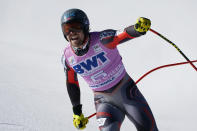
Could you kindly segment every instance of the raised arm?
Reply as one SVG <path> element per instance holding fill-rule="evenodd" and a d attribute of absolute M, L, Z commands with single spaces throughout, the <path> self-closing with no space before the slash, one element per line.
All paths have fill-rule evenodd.
<path fill-rule="evenodd" d="M 141 17 L 138 19 L 137 20 L 136 24 L 125 28 L 123 31 L 118 31 L 110 29 L 102 31 L 100 35 L 100 39 L 101 43 L 107 47 L 108 48 L 112 49 L 116 47 L 118 45 L 122 43 L 132 39 L 140 36 L 146 34 L 146 33 L 150 28 L 151 24 L 150 20 L 146 18 Z"/>

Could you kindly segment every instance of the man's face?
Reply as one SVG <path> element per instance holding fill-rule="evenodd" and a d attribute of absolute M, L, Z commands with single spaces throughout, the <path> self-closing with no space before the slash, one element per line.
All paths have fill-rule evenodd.
<path fill-rule="evenodd" d="M 77 22 L 71 22 L 73 23 L 64 24 L 63 27 L 63 31 L 66 36 L 66 37 L 71 44 L 71 45 L 75 47 L 79 47 L 82 46 L 85 38 L 84 32 L 83 32 L 81 24 Z"/>

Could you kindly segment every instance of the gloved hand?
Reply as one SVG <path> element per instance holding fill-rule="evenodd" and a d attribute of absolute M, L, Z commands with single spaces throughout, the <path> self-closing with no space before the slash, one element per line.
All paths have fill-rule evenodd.
<path fill-rule="evenodd" d="M 76 128 L 82 130 L 86 128 L 86 124 L 88 123 L 88 118 L 86 118 L 88 117 L 84 118 L 84 115 L 81 113 L 80 117 L 79 115 L 75 115 L 74 113 L 73 118 L 73 123 Z"/>
<path fill-rule="evenodd" d="M 143 35 L 147 33 L 146 32 L 150 29 L 151 23 L 152 22 L 148 19 L 143 17 L 139 17 L 141 18 L 138 18 L 135 25 L 134 24 L 134 29 L 138 32 Z"/>

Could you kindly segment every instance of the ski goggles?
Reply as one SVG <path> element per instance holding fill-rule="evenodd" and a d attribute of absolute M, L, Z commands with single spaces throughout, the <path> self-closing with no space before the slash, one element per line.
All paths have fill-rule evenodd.
<path fill-rule="evenodd" d="M 65 35 L 69 35 L 71 33 L 69 32 L 74 32 L 78 33 L 82 31 L 83 29 L 81 23 L 77 22 L 74 22 L 70 23 L 64 24 L 62 28 L 63 28 L 63 31 Z"/>

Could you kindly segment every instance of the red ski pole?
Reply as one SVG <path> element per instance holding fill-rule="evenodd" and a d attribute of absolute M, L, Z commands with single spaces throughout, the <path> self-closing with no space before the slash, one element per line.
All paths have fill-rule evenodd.
<path fill-rule="evenodd" d="M 170 64 L 169 64 L 157 67 L 149 71 L 139 78 L 135 83 L 136 84 L 141 81 L 145 76 L 146 78 L 146 76 L 154 71 L 158 70 L 162 68 L 174 66 L 180 65 L 187 64 L 191 62 L 191 63 L 196 62 L 197 62 L 197 60 L 193 60 L 195 61 L 185 62 L 178 63 Z M 88 115 L 88 119 L 89 119 L 96 115 L 96 113 L 93 114 L 89 116 Z"/>

